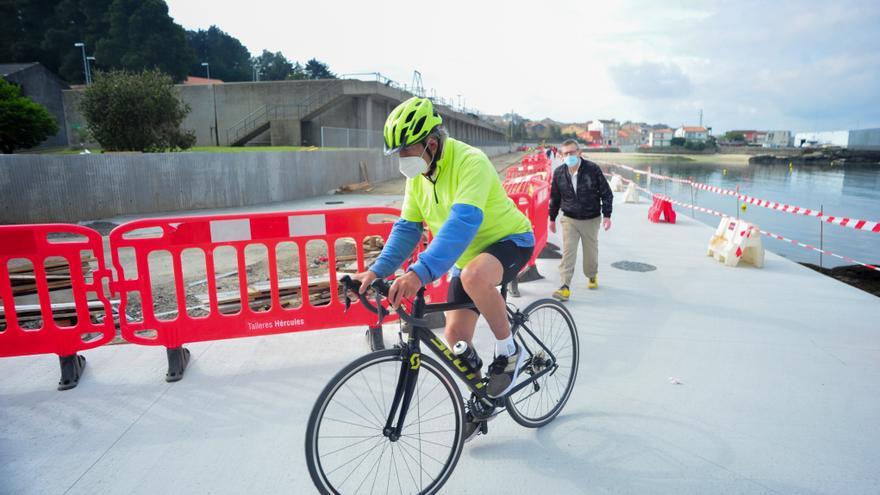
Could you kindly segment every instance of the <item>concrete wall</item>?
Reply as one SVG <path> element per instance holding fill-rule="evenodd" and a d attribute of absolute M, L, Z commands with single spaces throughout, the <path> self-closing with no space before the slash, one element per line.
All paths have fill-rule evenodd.
<path fill-rule="evenodd" d="M 211 146 L 216 144 L 218 138 L 214 136 L 215 110 L 220 145 L 227 145 L 227 131 L 263 106 L 300 105 L 319 92 L 334 86 L 338 88 L 338 98 L 301 123 L 300 138 L 294 133 L 277 132 L 271 136 L 278 144 L 319 145 L 321 126 L 358 129 L 381 130 L 386 117 L 392 108 L 411 94 L 378 83 L 349 80 L 318 80 L 314 81 L 283 81 L 228 83 L 213 85 L 176 86 L 181 100 L 190 105 L 191 111 L 182 124 L 183 128 L 195 131 L 198 146 Z M 485 121 L 446 107 L 437 106 L 452 136 L 474 144 L 496 143 L 504 140 L 504 134 Z M 79 90 L 65 92 L 65 106 L 68 113 L 68 128 L 86 125 L 76 106 Z M 270 134 L 254 139 L 267 144 L 272 141 Z"/>
<path fill-rule="evenodd" d="M 59 155 L 0 155 L 0 196 L 4 199 L 0 208 L 0 224 L 22 223 L 76 222 L 124 215 L 266 204 L 322 195 L 341 186 L 361 181 L 359 163 L 365 162 L 371 182 L 382 182 L 400 177 L 397 156 L 385 157 L 380 150 L 351 150 L 299 152 L 186 153 Z M 509 145 L 483 148 L 489 157 L 510 152 Z"/>
<path fill-rule="evenodd" d="M 62 90 L 67 87 L 65 83 L 40 64 L 34 64 L 24 69 L 10 74 L 4 78 L 9 82 L 21 86 L 23 95 L 46 108 L 56 119 L 59 130 L 55 135 L 48 138 L 37 147 L 59 147 L 68 145 L 68 133 L 62 96 Z"/>
<path fill-rule="evenodd" d="M 848 146 L 850 149 L 865 150 L 880 150 L 880 128 L 876 128 L 870 129 L 853 130 L 849 132 L 849 139 Z"/>
<path fill-rule="evenodd" d="M 0 155 L 0 196 L 3 200 L 0 210 L 0 223 L 75 222 L 123 215 L 265 204 L 322 195 L 343 185 L 360 181 L 359 162 L 365 161 L 371 181 L 379 182 L 399 177 L 397 157 L 384 157 L 380 150 L 346 150 L 342 151 L 298 152 L 188 153 L 60 155 Z"/>

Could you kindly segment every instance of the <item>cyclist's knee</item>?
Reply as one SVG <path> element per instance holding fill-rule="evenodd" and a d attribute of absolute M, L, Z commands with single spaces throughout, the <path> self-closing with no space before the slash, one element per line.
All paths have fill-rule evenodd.
<path fill-rule="evenodd" d="M 462 270 L 461 277 L 462 284 L 466 291 L 470 293 L 473 289 L 494 288 L 501 280 L 501 276 L 500 263 L 495 262 L 500 266 L 494 267 L 487 263 L 481 263 L 479 264 L 473 263 Z"/>

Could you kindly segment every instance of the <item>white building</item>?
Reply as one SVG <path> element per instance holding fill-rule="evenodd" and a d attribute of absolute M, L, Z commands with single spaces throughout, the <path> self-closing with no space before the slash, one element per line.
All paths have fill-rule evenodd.
<path fill-rule="evenodd" d="M 705 127 L 687 126 L 682 126 L 675 130 L 674 137 L 686 139 L 688 141 L 696 141 L 705 142 L 708 138 L 708 131 Z"/>
<path fill-rule="evenodd" d="M 792 145 L 792 135 L 791 131 L 783 130 L 778 130 L 774 131 L 766 131 L 766 136 L 762 145 L 771 148 L 788 147 Z"/>
<path fill-rule="evenodd" d="M 880 128 L 869 129 L 813 132 L 799 132 L 795 134 L 793 145 L 797 147 L 820 146 L 835 146 L 853 149 L 870 150 L 880 150 Z"/>
<path fill-rule="evenodd" d="M 620 129 L 620 123 L 613 119 L 607 120 L 600 119 L 589 122 L 588 127 L 588 131 L 596 131 L 600 132 L 603 138 L 603 145 L 612 146 L 618 146 L 619 142 L 618 137 L 618 133 Z"/>
<path fill-rule="evenodd" d="M 794 143 L 794 147 L 825 146 L 847 147 L 849 139 L 849 131 L 844 130 L 840 131 L 801 132 L 795 133 Z"/>
<path fill-rule="evenodd" d="M 649 134 L 648 145 L 652 147 L 661 147 L 670 146 L 675 130 L 666 128 L 668 129 L 658 129 L 652 130 Z"/>

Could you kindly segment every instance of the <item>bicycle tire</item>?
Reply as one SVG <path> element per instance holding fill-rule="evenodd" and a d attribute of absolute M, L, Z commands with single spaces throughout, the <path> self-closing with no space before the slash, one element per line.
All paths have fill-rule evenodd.
<path fill-rule="evenodd" d="M 331 408 L 334 399 L 352 379 L 360 376 L 369 387 L 368 374 L 370 379 L 377 376 L 383 389 L 379 396 L 386 396 L 386 392 L 392 394 L 387 399 L 386 407 L 391 403 L 403 359 L 400 349 L 388 349 L 368 354 L 357 359 L 338 372 L 322 390 L 310 414 L 305 441 L 307 463 L 310 475 L 317 489 L 322 493 L 336 494 L 359 490 L 371 473 L 376 472 L 373 481 L 374 487 L 380 474 L 387 469 L 388 477 L 384 487 L 387 493 L 392 486 L 392 468 L 397 476 L 396 484 L 402 493 L 436 493 L 450 477 L 463 449 L 463 432 L 465 417 L 464 404 L 458 387 L 449 372 L 429 356 L 420 355 L 419 381 L 407 415 L 406 426 L 403 430 L 400 441 L 394 442 L 381 434 L 388 411 L 382 417 L 382 407 L 371 388 L 370 392 L 378 408 L 376 414 L 362 401 L 360 405 L 371 410 L 348 424 L 359 427 L 358 432 L 373 425 L 379 431 L 369 438 L 332 452 L 323 451 L 323 456 L 328 457 L 348 448 L 357 449 L 358 443 L 375 444 L 368 452 L 372 452 L 381 446 L 381 453 L 357 489 L 345 488 L 347 481 L 370 454 L 360 454 L 365 456 L 344 481 L 331 479 L 332 474 L 322 460 L 322 446 L 340 437 L 320 435 L 325 421 L 345 423 L 337 419 L 325 416 L 329 409 L 336 412 L 338 408 Z M 447 415 L 422 420 L 420 408 L 423 400 L 427 403 L 436 399 L 424 399 L 420 388 L 431 377 L 437 381 L 425 395 L 433 394 L 433 390 L 440 387 L 452 401 L 451 410 L 454 432 L 440 439 L 451 439 L 448 456 L 437 459 L 422 451 L 423 444 L 430 446 L 439 437 L 422 438 L 420 425 L 441 419 Z M 442 463 L 437 475 L 424 486 L 423 473 L 430 474 L 421 463 L 423 454 L 433 460 L 431 466 Z M 416 459 L 416 446 L 405 439 L 409 428 L 419 428 L 418 447 L 418 459 Z M 382 458 L 387 458 L 390 463 L 387 468 L 377 467 Z M 401 488 L 408 475 L 411 482 L 409 491 Z M 417 471 L 413 473 L 409 460 L 417 461 Z M 441 392 L 438 407 L 445 400 Z M 372 420 L 373 424 L 367 423 L 366 427 L 359 423 Z M 395 442 L 399 458 L 395 459 Z M 390 444 L 390 457 L 385 455 Z M 353 410 L 343 404 L 341 409 Z M 359 382 L 351 386 L 363 386 Z"/>
<path fill-rule="evenodd" d="M 525 328 L 521 328 L 517 333 L 517 339 L 537 354 L 542 350 L 533 337 L 538 337 L 555 356 L 559 367 L 556 371 L 544 375 L 535 382 L 539 389 L 529 385 L 505 398 L 506 409 L 514 421 L 525 427 L 536 428 L 546 425 L 558 415 L 569 399 L 577 376 L 579 361 L 579 340 L 575 323 L 571 314 L 564 305 L 554 299 L 544 298 L 533 302 L 522 311 L 526 318 Z M 527 359 L 520 376 L 540 371 L 530 367 L 534 357 L 530 355 Z M 551 331 L 545 328 L 552 323 L 559 323 L 559 329 Z M 567 354 L 564 346 L 566 342 L 570 343 L 570 353 Z M 543 404 L 547 405 L 547 411 L 540 409 Z M 558 397 L 550 397 L 555 392 Z M 526 330 L 532 331 L 533 336 Z"/>

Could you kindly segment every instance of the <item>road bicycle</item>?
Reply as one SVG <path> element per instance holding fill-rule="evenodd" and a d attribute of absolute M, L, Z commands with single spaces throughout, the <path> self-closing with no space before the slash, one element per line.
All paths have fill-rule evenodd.
<path fill-rule="evenodd" d="M 392 348 L 370 353 L 355 360 L 336 374 L 319 395 L 308 421 L 305 444 L 307 463 L 312 480 L 321 493 L 436 493 L 450 477 L 463 450 L 465 422 L 474 422 L 486 433 L 486 422 L 504 411 L 523 427 L 536 428 L 546 425 L 558 415 L 569 398 L 576 379 L 579 361 L 579 341 L 574 319 L 565 306 L 550 298 L 533 301 L 522 311 L 507 302 L 507 312 L 514 338 L 526 356 L 517 381 L 507 394 L 498 398 L 490 398 L 486 393 L 487 378 L 481 374 L 480 363 L 455 353 L 441 338 L 428 329 L 425 314 L 474 307 L 473 303 L 425 303 L 424 287 L 412 301 L 410 312 L 401 305 L 395 311 L 402 321 L 399 343 Z M 351 304 L 348 294 L 357 294 L 364 307 L 378 315 L 378 326 L 391 312 L 385 305 L 390 284 L 384 280 L 375 280 L 371 286 L 373 297 L 359 293 L 360 283 L 346 276 L 340 280 L 345 292 L 346 312 Z M 470 398 L 465 402 L 453 376 L 457 377 Z M 437 359 L 422 354 L 423 346 L 429 348 Z"/>

